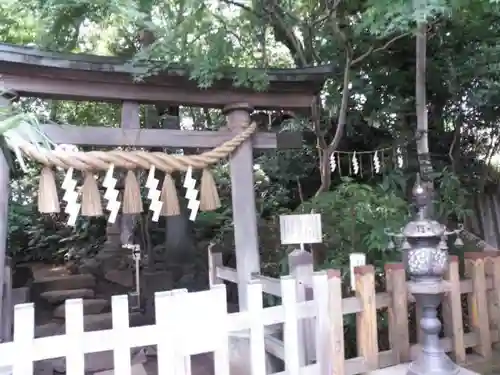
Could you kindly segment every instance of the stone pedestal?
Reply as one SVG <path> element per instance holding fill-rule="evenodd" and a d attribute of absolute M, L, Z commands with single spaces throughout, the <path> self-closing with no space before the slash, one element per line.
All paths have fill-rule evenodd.
<path fill-rule="evenodd" d="M 373 371 L 367 373 L 367 375 L 406 375 L 408 372 L 410 364 L 402 364 L 394 366 L 385 368 Z M 478 373 L 471 371 L 457 365 L 458 370 L 457 375 L 480 375 Z M 433 375 L 433 373 L 429 371 L 428 375 Z"/>

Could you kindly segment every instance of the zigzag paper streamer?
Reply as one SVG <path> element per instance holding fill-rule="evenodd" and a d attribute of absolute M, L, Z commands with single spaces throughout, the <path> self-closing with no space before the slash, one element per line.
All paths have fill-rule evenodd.
<path fill-rule="evenodd" d="M 118 200 L 118 196 L 119 192 L 116 188 L 117 179 L 113 177 L 114 169 L 114 165 L 110 165 L 103 181 L 103 185 L 106 189 L 104 197 L 108 202 L 106 208 L 110 213 L 108 218 L 108 222 L 115 223 L 121 204 Z"/>
<path fill-rule="evenodd" d="M 335 171 L 337 167 L 336 158 L 336 154 L 334 151 L 330 156 L 330 166 L 331 172 L 333 172 Z"/>
<path fill-rule="evenodd" d="M 374 154 L 373 158 L 373 162 L 375 173 L 380 173 L 381 167 L 380 159 L 379 158 L 378 152 L 377 150 Z"/>
<path fill-rule="evenodd" d="M 77 203 L 78 196 L 78 192 L 76 190 L 77 181 L 73 177 L 73 168 L 69 168 L 66 174 L 61 187 L 65 190 L 65 192 L 62 199 L 67 203 L 65 209 L 65 213 L 69 214 L 68 218 L 67 225 L 71 226 L 75 226 L 81 206 L 81 204 Z"/>
<path fill-rule="evenodd" d="M 397 159 L 397 164 L 399 168 L 403 168 L 404 162 L 401 149 L 399 148 L 396 149 Z"/>
<path fill-rule="evenodd" d="M 192 176 L 192 168 L 193 167 L 189 166 L 185 176 L 184 184 L 182 185 L 186 188 L 186 192 L 185 196 L 188 200 L 188 204 L 187 208 L 191 210 L 190 217 L 188 218 L 192 221 L 195 221 L 200 205 L 200 201 L 197 199 L 198 191 L 199 190 L 195 189 L 196 181 Z"/>
<path fill-rule="evenodd" d="M 352 164 L 353 172 L 356 176 L 358 174 L 360 169 L 359 166 L 359 161 L 358 163 L 356 152 L 354 152 L 352 158 Z"/>
<path fill-rule="evenodd" d="M 150 169 L 146 183 L 146 187 L 149 189 L 148 193 L 147 198 L 151 200 L 149 208 L 153 213 L 152 218 L 153 221 L 156 222 L 158 221 L 163 203 L 160 199 L 161 192 L 162 191 L 158 190 L 159 180 L 155 178 L 155 167 L 153 164 Z"/>

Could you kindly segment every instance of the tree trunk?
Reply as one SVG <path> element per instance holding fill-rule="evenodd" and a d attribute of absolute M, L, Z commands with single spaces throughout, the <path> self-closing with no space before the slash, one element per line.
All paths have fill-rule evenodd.
<path fill-rule="evenodd" d="M 321 193 L 329 190 L 331 186 L 331 181 L 330 158 L 333 153 L 338 147 L 343 136 L 346 124 L 350 91 L 349 87 L 351 70 L 351 58 L 348 52 L 346 53 L 346 57 L 343 77 L 341 106 L 339 112 L 337 126 L 334 137 L 330 144 L 326 148 L 325 145 L 324 136 L 318 133 L 321 129 L 316 129 L 316 135 L 318 138 L 318 144 L 320 147 L 320 162 L 321 184 L 315 195 L 316 196 L 320 195 Z M 319 138 L 323 136 L 323 140 Z"/>
<path fill-rule="evenodd" d="M 421 23 L 418 27 L 416 37 L 416 90 L 415 94 L 417 123 L 417 134 L 418 136 L 416 144 L 419 166 L 421 178 L 431 197 L 434 195 L 434 188 L 432 178 L 433 169 L 430 156 L 428 137 L 428 120 L 427 111 L 426 88 L 426 59 L 427 27 L 426 23 Z M 427 206 L 427 215 L 433 215 L 432 203 Z"/>

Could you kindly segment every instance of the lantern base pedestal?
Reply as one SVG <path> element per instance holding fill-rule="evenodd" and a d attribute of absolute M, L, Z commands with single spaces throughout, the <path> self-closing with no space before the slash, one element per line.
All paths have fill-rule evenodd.
<path fill-rule="evenodd" d="M 401 375 L 414 374 L 413 370 L 410 367 L 411 363 L 407 363 L 381 369 L 373 371 L 366 373 L 369 375 Z M 454 374 L 459 375 L 479 375 L 481 374 L 466 369 L 462 367 L 455 365 L 456 371 Z M 442 374 L 439 372 L 430 371 L 425 374 L 427 375 Z M 424 374 L 419 372 L 418 374 Z"/>
<path fill-rule="evenodd" d="M 421 352 L 417 359 L 408 365 L 407 375 L 457 375 L 460 373 L 460 369 L 444 352 L 437 351 L 430 353 Z"/>

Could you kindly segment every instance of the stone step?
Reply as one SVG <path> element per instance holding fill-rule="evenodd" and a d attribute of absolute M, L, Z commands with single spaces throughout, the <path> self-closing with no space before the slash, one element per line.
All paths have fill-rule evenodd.
<path fill-rule="evenodd" d="M 47 291 L 60 290 L 83 289 L 91 289 L 95 287 L 96 283 L 94 276 L 87 274 L 76 274 L 74 275 L 50 276 L 45 276 L 35 279 L 32 286 L 35 292 L 42 293 Z"/>
<path fill-rule="evenodd" d="M 113 351 L 106 351 L 102 352 L 90 353 L 85 354 L 85 373 L 102 374 L 108 374 L 106 371 L 114 369 L 114 364 Z M 147 359 L 141 348 L 131 348 L 131 355 L 132 375 L 147 375 L 142 365 Z M 49 360 L 52 367 L 57 373 L 66 373 L 66 368 L 65 359 L 61 358 Z M 115 372 L 111 372 L 112 375 Z"/>
<path fill-rule="evenodd" d="M 84 315 L 84 332 L 108 329 L 112 328 L 112 313 L 100 313 L 102 314 Z M 57 319 L 46 324 L 35 326 L 35 337 L 42 337 L 65 334 L 65 330 L 64 319 Z M 138 326 L 145 323 L 145 317 L 140 312 L 133 312 L 129 314 L 129 323 L 131 327 Z"/>
<path fill-rule="evenodd" d="M 104 313 L 84 316 L 84 323 L 85 331 L 91 331 L 107 329 L 112 329 L 112 313 Z M 143 324 L 144 320 L 144 316 L 139 312 L 130 312 L 129 315 L 129 325 L 132 327 L 137 326 Z"/>
<path fill-rule="evenodd" d="M 47 291 L 40 294 L 41 298 L 52 304 L 58 304 L 63 303 L 66 299 L 85 298 L 94 298 L 95 294 L 93 290 L 89 289 L 71 289 L 67 290 L 59 290 Z"/>
<path fill-rule="evenodd" d="M 84 315 L 99 314 L 108 309 L 110 305 L 109 301 L 105 299 L 83 299 L 83 309 Z M 55 308 L 53 313 L 54 317 L 59 318 L 65 318 L 65 304 L 62 304 Z"/>

